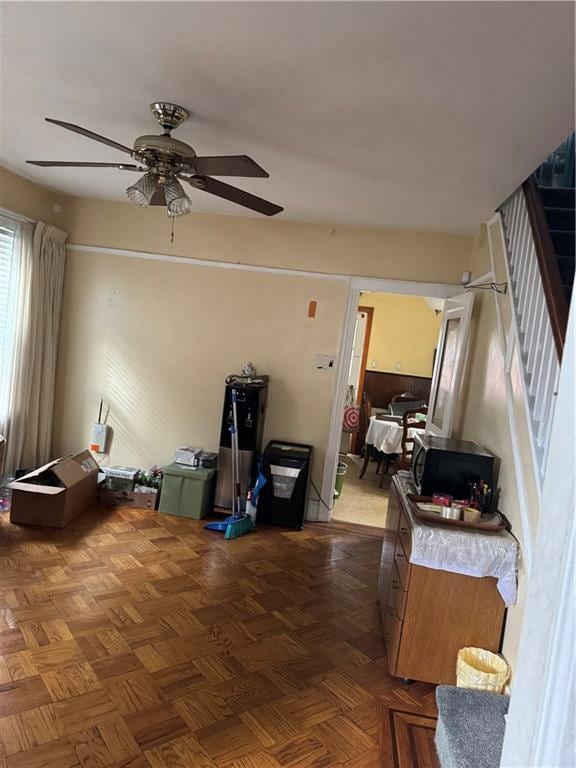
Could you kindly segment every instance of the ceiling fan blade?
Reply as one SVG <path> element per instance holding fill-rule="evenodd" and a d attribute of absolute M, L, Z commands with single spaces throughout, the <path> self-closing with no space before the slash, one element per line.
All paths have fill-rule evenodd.
<path fill-rule="evenodd" d="M 107 168 L 115 168 L 123 170 L 138 171 L 145 172 L 145 168 L 133 164 L 113 163 L 88 162 L 50 161 L 26 161 L 26 163 L 42 167 L 84 167 Z"/>
<path fill-rule="evenodd" d="M 269 174 L 266 171 L 247 155 L 232 156 L 196 157 L 190 160 L 190 164 L 195 168 L 196 174 L 204 175 L 219 176 L 256 177 L 268 178 Z"/>
<path fill-rule="evenodd" d="M 194 188 L 199 189 L 260 213 L 269 216 L 275 215 L 285 210 L 277 205 L 237 188 L 206 176 L 200 176 L 186 177 L 182 176 L 180 177 L 189 182 Z"/>
<path fill-rule="evenodd" d="M 44 118 L 47 122 L 52 123 L 61 127 L 89 138 L 131 155 L 133 151 L 132 149 L 80 126 L 70 123 L 49 118 Z"/>

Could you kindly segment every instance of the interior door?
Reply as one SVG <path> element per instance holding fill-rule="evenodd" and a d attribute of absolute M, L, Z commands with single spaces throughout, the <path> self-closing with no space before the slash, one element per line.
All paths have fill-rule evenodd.
<path fill-rule="evenodd" d="M 356 320 L 355 331 L 348 380 L 348 385 L 354 387 L 354 398 L 358 403 L 361 394 L 359 385 L 362 371 L 362 365 L 364 350 L 364 345 L 367 327 L 368 315 L 366 311 L 359 308 Z"/>
<path fill-rule="evenodd" d="M 467 292 L 446 300 L 435 361 L 428 412 L 426 431 L 431 434 L 448 438 L 451 437 L 458 405 L 461 394 L 461 386 L 464 375 L 467 353 L 474 296 L 472 292 Z"/>

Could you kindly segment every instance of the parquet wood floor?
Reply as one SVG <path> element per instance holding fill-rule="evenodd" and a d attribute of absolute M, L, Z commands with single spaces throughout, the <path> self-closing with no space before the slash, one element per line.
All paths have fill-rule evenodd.
<path fill-rule="evenodd" d="M 418 683 L 408 686 L 388 675 L 377 606 L 376 581 L 382 541 L 316 525 L 296 533 L 270 528 L 230 541 L 203 529 L 203 523 L 142 510 L 100 508 L 80 517 L 64 530 L 13 527 L 4 514 L 0 519 L 0 768 L 374 768 L 386 765 L 379 721 L 383 704 L 424 716 L 435 716 L 433 686 Z"/>

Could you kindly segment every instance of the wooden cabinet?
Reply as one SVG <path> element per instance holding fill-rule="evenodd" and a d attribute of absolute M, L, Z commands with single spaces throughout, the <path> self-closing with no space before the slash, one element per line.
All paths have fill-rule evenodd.
<path fill-rule="evenodd" d="M 399 481 L 395 476 L 391 485 L 389 501 L 389 519 L 394 521 L 396 534 L 394 540 L 384 540 L 379 579 L 379 594 L 385 641 L 390 671 L 393 676 L 441 684 L 455 684 L 457 651 L 464 646 L 476 646 L 497 652 L 500 646 L 505 610 L 505 606 L 496 586 L 496 579 L 491 577 L 479 578 L 412 565 L 409 560 L 411 551 L 412 523 Z"/>

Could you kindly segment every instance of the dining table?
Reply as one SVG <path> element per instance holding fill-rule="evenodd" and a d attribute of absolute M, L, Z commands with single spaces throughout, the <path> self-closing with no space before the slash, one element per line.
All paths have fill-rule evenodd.
<path fill-rule="evenodd" d="M 365 448 L 364 459 L 359 478 L 363 477 L 370 460 L 373 456 L 375 451 L 381 454 L 390 455 L 402 454 L 402 447 L 403 429 L 402 420 L 395 417 L 390 417 L 374 415 L 370 417 L 365 439 Z M 411 438 L 422 428 L 410 428 L 409 426 L 407 436 Z"/>

